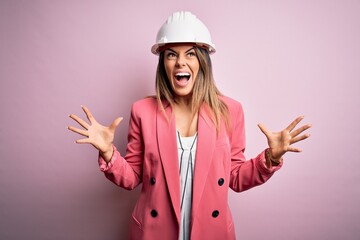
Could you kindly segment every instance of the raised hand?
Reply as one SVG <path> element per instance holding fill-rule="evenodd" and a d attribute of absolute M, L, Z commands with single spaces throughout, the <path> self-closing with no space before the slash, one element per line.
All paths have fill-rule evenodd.
<path fill-rule="evenodd" d="M 292 146 L 295 143 L 301 141 L 310 137 L 310 134 L 299 135 L 303 132 L 311 127 L 311 124 L 304 125 L 296 130 L 295 128 L 298 124 L 305 117 L 301 116 L 293 121 L 288 127 L 283 130 L 279 132 L 272 132 L 268 131 L 266 127 L 262 124 L 258 124 L 258 126 L 265 135 L 268 141 L 269 149 L 270 154 L 272 159 L 276 161 L 280 159 L 287 152 L 301 152 L 301 150 Z"/>
<path fill-rule="evenodd" d="M 69 115 L 69 117 L 76 121 L 80 125 L 85 129 L 74 128 L 76 127 L 69 126 L 68 129 L 85 137 L 85 138 L 74 141 L 79 144 L 90 144 L 100 151 L 100 154 L 104 157 L 106 161 L 110 160 L 113 153 L 112 145 L 116 129 L 122 120 L 120 117 L 115 119 L 110 126 L 104 126 L 98 123 L 89 110 L 84 106 L 82 106 L 83 111 L 85 112 L 86 116 L 90 123 L 90 124 L 85 121 L 77 116 L 73 114 Z"/>

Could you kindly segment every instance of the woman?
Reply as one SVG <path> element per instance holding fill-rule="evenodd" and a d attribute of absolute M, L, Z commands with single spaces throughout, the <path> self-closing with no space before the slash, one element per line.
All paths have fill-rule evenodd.
<path fill-rule="evenodd" d="M 127 150 L 125 155 L 121 155 L 113 144 L 115 130 L 123 118 L 117 118 L 108 128 L 98 123 L 87 108 L 82 107 L 91 124 L 74 115 L 69 115 L 85 129 L 68 127 L 73 131 L 86 137 L 75 142 L 91 144 L 99 150 L 99 164 L 106 177 L 116 184 L 126 189 L 133 189 L 142 182 L 142 191 L 133 211 L 130 233 L 130 239 L 235 239 L 235 234 L 232 217 L 228 205 L 228 186 L 236 192 L 243 191 L 266 182 L 282 165 L 282 156 L 287 152 L 299 152 L 300 150 L 291 146 L 294 143 L 308 138 L 309 134 L 300 134 L 311 126 L 306 125 L 294 130 L 303 117 L 299 117 L 281 132 L 271 133 L 263 125 L 258 126 L 267 138 L 269 147 L 254 158 L 247 161 L 244 156 L 245 143 L 244 116 L 240 103 L 222 95 L 216 87 L 213 79 L 210 55 L 216 51 L 206 26 L 189 12 L 178 12 L 170 16 L 157 35 L 157 41 L 151 51 L 159 56 L 156 78 L 156 97 L 146 98 L 133 103 L 129 128 Z"/>

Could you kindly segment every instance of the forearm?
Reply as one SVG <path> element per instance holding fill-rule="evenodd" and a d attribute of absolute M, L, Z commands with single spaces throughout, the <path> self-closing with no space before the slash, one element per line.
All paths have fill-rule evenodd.
<path fill-rule="evenodd" d="M 266 182 L 282 165 L 282 162 L 277 166 L 272 166 L 269 168 L 266 164 L 265 150 L 258 155 L 258 156 L 254 158 L 246 161 L 243 155 L 237 157 L 240 159 L 234 158 L 233 157 L 232 162 L 231 179 L 230 186 L 233 190 L 237 192 L 241 192 L 262 184 Z"/>
<path fill-rule="evenodd" d="M 141 183 L 141 177 L 140 179 L 141 172 L 137 172 L 132 165 L 127 162 L 125 158 L 123 158 L 116 148 L 117 147 L 113 146 L 113 153 L 111 158 L 109 162 L 106 162 L 102 155 L 99 155 L 99 165 L 100 169 L 105 175 L 108 179 L 117 185 L 128 190 L 134 189 L 137 185 Z"/>
<path fill-rule="evenodd" d="M 267 168 L 270 169 L 273 167 L 276 167 L 280 165 L 283 159 L 282 157 L 278 159 L 275 159 L 272 157 L 269 149 L 266 149 L 265 152 L 265 163 Z"/>
<path fill-rule="evenodd" d="M 106 152 L 99 151 L 99 155 L 103 158 L 106 163 L 109 163 L 110 162 L 112 158 L 114 153 L 114 149 L 113 145 L 110 145 L 108 149 L 109 150 L 104 151 Z"/>

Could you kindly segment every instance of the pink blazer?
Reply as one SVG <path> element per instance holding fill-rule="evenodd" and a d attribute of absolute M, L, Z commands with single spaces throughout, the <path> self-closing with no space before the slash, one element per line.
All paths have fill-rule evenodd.
<path fill-rule="evenodd" d="M 171 240 L 177 240 L 179 235 L 180 209 L 180 181 L 175 121 L 169 104 L 164 108 L 171 122 L 168 122 L 154 98 L 147 98 L 136 102 L 132 106 L 126 154 L 123 158 L 114 146 L 114 154 L 108 165 L 100 156 L 99 161 L 100 168 L 105 174 L 107 178 L 119 186 L 130 190 L 142 183 L 141 193 L 133 211 L 130 227 L 130 239 L 139 240 L 143 239 L 152 240 L 164 239 Z M 236 239 L 232 217 L 228 205 L 228 187 L 237 192 L 243 191 L 266 182 L 280 166 L 270 169 L 266 168 L 264 161 L 264 151 L 255 158 L 247 161 L 244 156 L 245 145 L 244 116 L 241 104 L 227 97 L 221 97 L 229 108 L 232 131 L 227 131 L 223 122 L 219 134 L 207 112 L 206 105 L 202 106 L 199 112 L 197 149 L 195 159 L 191 224 L 191 239 L 195 240 L 208 239 Z"/>

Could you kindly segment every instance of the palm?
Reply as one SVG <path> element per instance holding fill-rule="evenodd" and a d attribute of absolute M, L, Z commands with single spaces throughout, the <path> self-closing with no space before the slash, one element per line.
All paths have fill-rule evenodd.
<path fill-rule="evenodd" d="M 97 121 L 93 121 L 91 125 L 88 129 L 89 137 L 88 135 L 89 141 L 95 148 L 96 148 L 103 152 L 107 151 L 107 146 L 111 145 L 114 139 L 114 130 L 111 129 L 98 123 Z"/>
<path fill-rule="evenodd" d="M 275 159 L 280 159 L 287 151 L 294 152 L 300 152 L 301 150 L 291 146 L 295 143 L 303 140 L 309 137 L 309 134 L 300 135 L 302 132 L 311 127 L 311 125 L 305 125 L 299 128 L 294 130 L 297 125 L 304 117 L 299 117 L 293 121 L 288 127 L 283 130 L 279 132 L 271 132 L 266 129 L 264 125 L 260 124 L 258 125 L 260 129 L 265 135 L 267 139 L 270 150 L 271 156 Z"/>
<path fill-rule="evenodd" d="M 68 129 L 74 132 L 86 137 L 82 139 L 77 140 L 76 143 L 86 143 L 91 144 L 101 152 L 103 153 L 108 151 L 111 149 L 114 138 L 116 128 L 119 124 L 123 118 L 116 118 L 110 126 L 104 126 L 98 123 L 89 110 L 84 106 L 83 109 L 90 123 L 90 124 L 75 115 L 70 115 L 70 119 L 71 118 L 81 125 L 85 129 L 81 129 L 70 126 Z"/>

